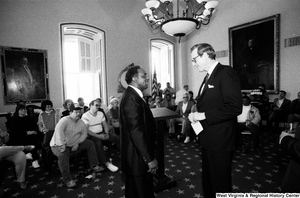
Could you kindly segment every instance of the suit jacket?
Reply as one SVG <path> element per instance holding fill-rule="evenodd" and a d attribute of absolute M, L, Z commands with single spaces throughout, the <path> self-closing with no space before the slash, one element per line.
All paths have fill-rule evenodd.
<path fill-rule="evenodd" d="M 142 99 L 134 89 L 128 86 L 123 95 L 119 106 L 120 110 L 119 119 L 120 124 L 121 146 L 121 168 L 123 173 L 135 176 L 139 176 L 147 174 L 148 168 L 148 163 L 155 159 L 155 154 L 156 130 L 156 124 L 151 111 L 148 104 Z"/>
<path fill-rule="evenodd" d="M 187 107 L 185 112 L 183 113 L 182 107 L 183 105 L 183 101 L 180 101 L 178 104 L 176 111 L 178 114 L 187 118 L 189 117 L 187 116 L 191 113 L 191 109 L 194 104 L 192 101 L 188 101 Z"/>
<path fill-rule="evenodd" d="M 237 127 L 237 116 L 242 113 L 242 97 L 239 78 L 234 69 L 228 66 L 224 66 L 219 63 L 215 68 L 209 78 L 206 84 L 203 89 L 202 94 L 198 96 L 197 103 L 197 108 L 198 112 L 205 112 L 206 119 L 200 122 L 203 127 L 203 131 L 199 135 L 199 139 L 202 147 L 208 150 L 217 151 L 234 151 L 236 144 L 237 133 L 236 135 Z"/>
<path fill-rule="evenodd" d="M 271 106 L 271 110 L 269 118 L 269 120 L 276 121 L 286 121 L 288 116 L 289 110 L 291 103 L 291 101 L 285 98 L 284 99 L 282 104 L 280 108 L 279 109 L 275 109 L 273 108 L 278 107 L 277 104 L 276 104 L 279 99 L 280 98 L 275 98 L 272 105 Z"/>
<path fill-rule="evenodd" d="M 281 109 L 284 113 L 288 113 L 289 112 L 290 104 L 291 106 L 291 101 L 285 98 L 284 98 L 283 102 L 280 108 L 280 111 Z M 280 98 L 275 98 L 271 107 L 271 110 L 272 112 L 274 107 L 278 107 L 277 104 L 276 104 L 279 99 Z"/>
<path fill-rule="evenodd" d="M 282 149 L 292 156 L 292 158 L 288 165 L 287 169 L 282 182 L 282 187 L 281 185 L 282 192 L 289 192 L 300 193 L 299 182 L 300 184 L 300 141 L 299 139 L 300 127 L 297 127 L 296 132 L 296 138 L 293 138 L 289 136 L 284 137 L 281 141 L 281 145 Z"/>

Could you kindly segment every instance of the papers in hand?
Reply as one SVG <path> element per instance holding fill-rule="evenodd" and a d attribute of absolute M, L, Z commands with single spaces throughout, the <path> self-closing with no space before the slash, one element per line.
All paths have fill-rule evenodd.
<path fill-rule="evenodd" d="M 197 136 L 203 129 L 203 128 L 199 121 L 195 122 L 192 122 L 191 125 L 193 127 L 194 131 L 196 134 Z"/>

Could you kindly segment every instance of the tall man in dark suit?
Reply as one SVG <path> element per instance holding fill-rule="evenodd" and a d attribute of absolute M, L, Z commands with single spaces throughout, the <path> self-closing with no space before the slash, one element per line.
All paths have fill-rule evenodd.
<path fill-rule="evenodd" d="M 206 198 L 215 197 L 215 193 L 231 192 L 231 167 L 233 152 L 235 150 L 237 134 L 236 132 L 237 122 L 237 117 L 242 111 L 242 95 L 238 76 L 232 67 L 222 65 L 217 61 L 215 59 L 216 53 L 210 44 L 202 43 L 193 46 L 191 49 L 192 64 L 201 72 L 206 71 L 207 73 L 205 80 L 200 87 L 197 99 L 197 112 L 189 114 L 189 118 L 192 123 L 198 122 L 199 120 L 204 130 L 199 134 L 199 139 L 202 146 L 202 180 L 204 196 Z"/>
<path fill-rule="evenodd" d="M 123 95 L 120 104 L 120 115 L 119 119 L 120 124 L 121 144 L 121 167 L 122 171 L 125 175 L 125 198 L 154 198 L 154 193 L 153 178 L 152 174 L 156 172 L 157 168 L 157 161 L 155 157 L 156 125 L 151 111 L 147 103 L 143 99 L 143 95 L 142 91 L 148 88 L 148 82 L 149 80 L 145 71 L 139 66 L 133 66 L 128 69 L 124 80 L 127 82 L 128 86 Z"/>

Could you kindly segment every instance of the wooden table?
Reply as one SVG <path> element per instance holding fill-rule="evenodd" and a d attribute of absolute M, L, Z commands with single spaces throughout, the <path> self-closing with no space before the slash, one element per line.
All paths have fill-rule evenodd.
<path fill-rule="evenodd" d="M 154 182 L 155 192 L 161 191 L 177 185 L 176 181 L 173 180 L 165 174 L 164 157 L 164 139 L 163 122 L 160 121 L 164 121 L 167 119 L 176 118 L 180 117 L 180 115 L 173 111 L 169 109 L 164 107 L 165 108 L 155 108 L 151 109 L 152 113 L 157 124 L 157 139 L 156 156 L 158 163 L 158 169 L 154 175 Z"/>

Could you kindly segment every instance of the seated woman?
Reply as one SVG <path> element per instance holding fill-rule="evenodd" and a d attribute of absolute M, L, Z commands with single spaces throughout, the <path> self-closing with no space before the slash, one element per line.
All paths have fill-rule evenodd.
<path fill-rule="evenodd" d="M 62 111 L 62 115 L 61 118 L 67 116 L 69 116 L 70 112 L 70 110 L 69 110 L 71 105 L 74 104 L 73 100 L 69 99 L 66 99 L 63 105 L 64 109 L 64 111 Z"/>
<path fill-rule="evenodd" d="M 0 162 L 4 160 L 9 161 L 13 163 L 15 167 L 15 172 L 17 177 L 17 181 L 20 186 L 22 189 L 26 189 L 27 185 L 25 180 L 26 164 L 26 160 L 25 153 L 22 151 L 29 151 L 35 148 L 32 145 L 28 146 L 8 146 L 4 145 L 9 141 L 9 133 L 0 129 Z M 6 171 L 3 171 L 1 166 L 1 176 L 0 180 L 2 180 L 4 176 L 3 173 Z"/>
<path fill-rule="evenodd" d="M 42 159 L 44 164 L 47 171 L 51 171 L 52 164 L 53 160 L 53 154 L 51 150 L 50 143 L 52 137 L 54 132 L 55 127 L 57 123 L 55 110 L 53 110 L 53 105 L 52 101 L 48 100 L 44 100 L 43 102 L 42 100 L 41 107 L 42 111 L 39 115 L 37 124 L 39 128 L 39 131 L 43 133 L 44 134 L 42 146 Z"/>
<path fill-rule="evenodd" d="M 7 124 L 8 130 L 9 128 L 10 138 L 9 145 L 15 146 L 20 145 L 34 145 L 35 147 L 36 148 L 31 151 L 32 156 L 28 155 L 26 156 L 30 156 L 27 158 L 32 158 L 32 166 L 35 168 L 39 168 L 40 166 L 38 162 L 39 158 L 39 154 L 37 152 L 38 141 L 38 137 L 37 133 L 38 129 L 37 125 L 31 117 L 27 116 L 26 111 L 26 106 L 22 104 L 18 104 L 16 108 L 14 116 Z"/>
<path fill-rule="evenodd" d="M 106 114 L 115 130 L 115 134 L 120 135 L 119 128 L 119 102 L 118 98 L 113 98 L 110 100 L 110 104 L 111 108 L 110 107 Z"/>

